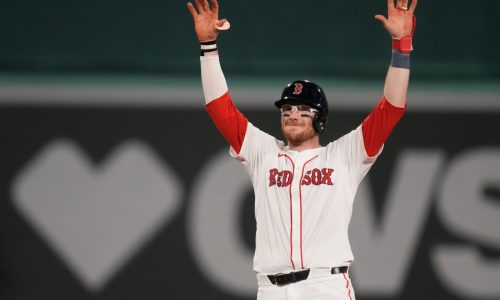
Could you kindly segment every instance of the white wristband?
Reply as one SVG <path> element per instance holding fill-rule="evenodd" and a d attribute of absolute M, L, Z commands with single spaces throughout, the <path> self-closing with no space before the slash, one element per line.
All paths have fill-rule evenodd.
<path fill-rule="evenodd" d="M 217 47 L 217 45 L 216 44 L 206 45 L 201 44 L 201 50 L 207 50 L 216 49 Z"/>

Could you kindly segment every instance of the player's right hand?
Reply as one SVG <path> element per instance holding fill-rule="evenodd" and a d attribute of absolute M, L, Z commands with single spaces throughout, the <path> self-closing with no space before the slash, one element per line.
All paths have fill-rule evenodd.
<path fill-rule="evenodd" d="M 216 40 L 221 28 L 227 22 L 226 26 L 229 25 L 228 21 L 225 19 L 218 20 L 218 12 L 219 8 L 217 0 L 211 0 L 211 6 L 209 5 L 208 0 L 196 0 L 197 10 L 194 6 L 190 1 L 187 5 L 189 10 L 193 17 L 195 27 L 195 31 L 198 39 L 201 42 L 211 41 Z"/>

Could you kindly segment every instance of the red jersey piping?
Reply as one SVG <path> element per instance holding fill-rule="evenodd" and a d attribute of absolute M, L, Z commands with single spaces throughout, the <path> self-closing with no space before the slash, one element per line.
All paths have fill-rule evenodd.
<path fill-rule="evenodd" d="M 303 254 L 303 237 L 302 231 L 303 224 L 302 226 L 303 221 L 302 214 L 302 182 L 305 168 L 306 164 L 307 164 L 319 156 L 317 155 L 307 161 L 303 164 L 301 177 L 299 183 L 300 206 L 300 243 L 301 259 L 301 263 L 302 269 L 304 269 Z"/>
<path fill-rule="evenodd" d="M 295 271 L 295 265 L 293 259 L 293 220 L 292 199 L 292 185 L 291 183 L 289 188 L 290 208 L 290 260 L 292 264 L 292 267 Z M 279 152 L 278 157 L 284 157 L 288 159 L 291 162 L 292 166 L 292 183 L 293 181 L 295 168 L 293 160 L 286 154 L 282 154 L 280 153 Z"/>

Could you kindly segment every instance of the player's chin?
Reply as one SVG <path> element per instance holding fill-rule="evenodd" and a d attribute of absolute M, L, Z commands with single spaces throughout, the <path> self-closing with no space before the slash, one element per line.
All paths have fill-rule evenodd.
<path fill-rule="evenodd" d="M 283 134 L 288 141 L 292 141 L 295 143 L 300 143 L 303 139 L 304 141 L 304 131 L 298 128 L 293 128 L 287 127 L 283 130 Z"/>
<path fill-rule="evenodd" d="M 301 144 L 301 143 L 314 137 L 317 133 L 311 128 L 306 128 L 298 126 L 285 126 L 282 131 L 285 138 L 289 141 L 294 143 L 295 144 Z"/>

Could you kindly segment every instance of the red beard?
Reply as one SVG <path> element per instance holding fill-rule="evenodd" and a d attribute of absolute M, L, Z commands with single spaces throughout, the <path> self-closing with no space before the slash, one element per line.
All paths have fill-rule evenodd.
<path fill-rule="evenodd" d="M 297 120 L 286 120 L 284 128 L 282 128 L 283 135 L 291 145 L 296 146 L 300 145 L 304 142 L 316 136 L 316 133 L 312 127 L 305 126 L 304 122 Z M 295 131 L 295 130 L 292 131 L 288 130 L 288 132 L 284 129 L 288 126 L 292 126 L 297 125 L 299 130 Z"/>

